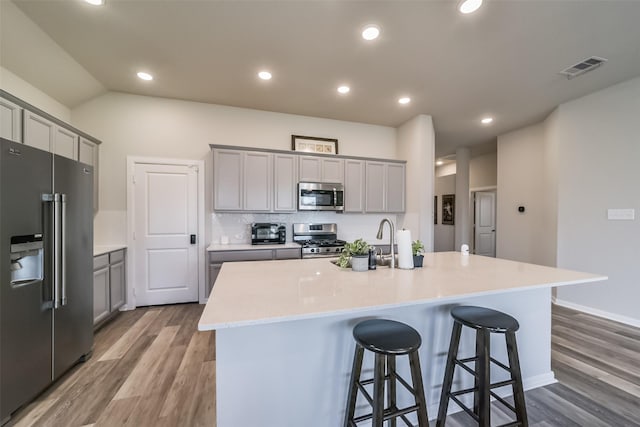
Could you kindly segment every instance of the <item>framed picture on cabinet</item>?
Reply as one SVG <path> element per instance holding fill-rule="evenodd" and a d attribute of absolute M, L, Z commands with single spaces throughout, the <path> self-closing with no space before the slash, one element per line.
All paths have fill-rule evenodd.
<path fill-rule="evenodd" d="M 449 194 L 447 195 L 442 195 L 442 225 L 454 225 L 455 209 L 455 194 Z"/>
<path fill-rule="evenodd" d="M 307 136 L 297 135 L 291 135 L 292 146 L 292 150 L 320 154 L 338 154 L 338 140 L 336 139 Z"/>

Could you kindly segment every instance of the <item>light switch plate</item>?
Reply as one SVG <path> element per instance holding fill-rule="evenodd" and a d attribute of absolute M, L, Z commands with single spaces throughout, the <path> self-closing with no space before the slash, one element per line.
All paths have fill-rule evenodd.
<path fill-rule="evenodd" d="M 607 216 L 608 220 L 635 220 L 635 209 L 608 209 Z"/>

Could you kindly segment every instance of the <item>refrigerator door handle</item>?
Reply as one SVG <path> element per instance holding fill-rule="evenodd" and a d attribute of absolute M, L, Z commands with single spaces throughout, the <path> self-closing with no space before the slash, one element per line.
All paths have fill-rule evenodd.
<path fill-rule="evenodd" d="M 67 298 L 66 294 L 67 286 L 66 287 L 67 282 L 66 271 L 67 273 L 66 240 L 67 229 L 66 224 L 67 196 L 66 194 L 61 194 L 61 200 L 60 204 L 61 208 L 61 218 L 60 235 L 61 257 L 60 272 L 61 270 L 61 306 L 67 305 Z"/>
<path fill-rule="evenodd" d="M 61 198 L 59 193 L 55 193 L 53 196 L 53 256 L 54 273 L 53 280 L 54 278 L 53 291 L 54 309 L 60 308 L 60 242 L 61 235 L 60 216 L 60 200 Z"/>
<path fill-rule="evenodd" d="M 58 210 L 58 205 L 59 195 L 54 193 L 55 194 L 42 194 L 42 201 L 44 202 L 51 203 L 51 211 L 50 218 L 52 240 L 50 246 L 47 247 L 52 249 L 50 257 L 52 268 L 49 270 L 53 271 L 53 277 L 51 301 L 45 301 L 43 308 L 58 308 L 59 304 L 58 291 L 59 287 L 58 272 L 59 247 L 58 230 L 59 217 Z M 45 248 L 45 254 L 48 252 Z"/>

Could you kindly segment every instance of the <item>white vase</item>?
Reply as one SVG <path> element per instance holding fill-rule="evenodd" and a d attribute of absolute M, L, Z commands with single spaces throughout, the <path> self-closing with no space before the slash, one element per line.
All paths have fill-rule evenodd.
<path fill-rule="evenodd" d="M 351 258 L 351 262 L 352 270 L 355 271 L 368 271 L 369 257 L 366 253 L 365 255 L 353 255 Z"/>

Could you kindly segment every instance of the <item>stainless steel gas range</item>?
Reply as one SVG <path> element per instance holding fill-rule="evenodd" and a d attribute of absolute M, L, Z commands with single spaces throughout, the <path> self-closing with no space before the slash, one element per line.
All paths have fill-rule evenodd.
<path fill-rule="evenodd" d="M 293 223 L 293 241 L 302 246 L 302 258 L 334 257 L 339 256 L 343 249 L 345 241 L 337 239 L 337 224 L 319 224 Z"/>

